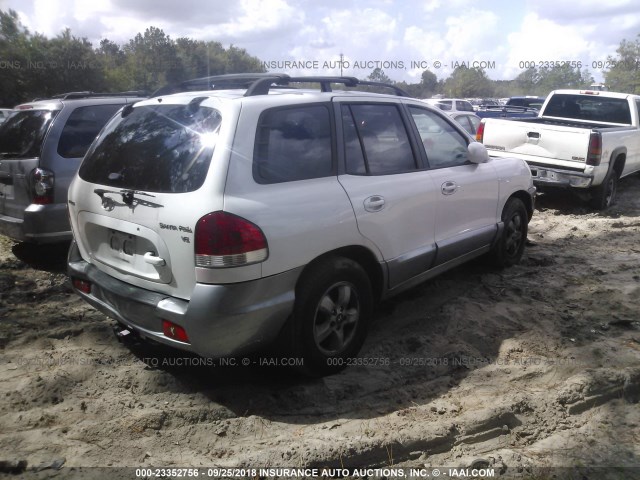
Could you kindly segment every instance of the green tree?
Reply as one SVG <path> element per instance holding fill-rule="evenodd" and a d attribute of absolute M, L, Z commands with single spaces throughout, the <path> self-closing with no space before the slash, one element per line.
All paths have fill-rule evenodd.
<path fill-rule="evenodd" d="M 582 73 L 578 67 L 573 67 L 568 64 L 564 64 L 551 67 L 543 67 L 538 70 L 539 80 L 537 84 L 536 93 L 539 95 L 545 96 L 553 90 L 567 88 L 584 88 L 585 84 Z"/>
<path fill-rule="evenodd" d="M 107 39 L 102 39 L 100 45 L 95 51 L 96 59 L 101 67 L 106 87 L 105 91 L 124 91 L 135 87 L 128 79 L 126 73 L 126 55 L 122 48 L 117 44 Z"/>
<path fill-rule="evenodd" d="M 226 51 L 226 64 L 224 73 L 259 73 L 265 71 L 262 64 L 258 58 L 248 55 L 245 49 L 238 48 L 232 45 Z"/>
<path fill-rule="evenodd" d="M 424 70 L 421 76 L 421 85 L 424 91 L 427 96 L 436 92 L 438 88 L 438 80 L 436 75 L 432 72 L 428 70 Z"/>
<path fill-rule="evenodd" d="M 70 29 L 65 29 L 60 35 L 46 42 L 46 60 L 43 73 L 47 76 L 47 81 L 42 83 L 44 87 L 43 94 L 47 96 L 70 91 L 104 91 L 107 87 L 102 66 L 90 42 L 85 38 L 77 38 L 72 35 Z"/>
<path fill-rule="evenodd" d="M 385 83 L 394 83 L 384 72 L 381 68 L 377 68 L 372 71 L 372 73 L 366 78 L 370 81 Z"/>
<path fill-rule="evenodd" d="M 452 74 L 445 82 L 444 87 L 446 95 L 453 97 L 469 98 L 470 97 L 492 97 L 494 90 L 491 80 L 487 77 L 485 70 L 478 68 L 469 68 L 465 66 L 459 66 L 454 70 Z"/>
<path fill-rule="evenodd" d="M 0 11 L 0 107 L 11 107 L 27 98 L 29 94 L 29 78 L 27 73 L 28 59 L 30 55 L 30 35 L 27 29 L 20 24 L 16 11 L 10 10 L 8 12 Z"/>
<path fill-rule="evenodd" d="M 508 96 L 519 95 L 532 95 L 537 94 L 538 89 L 538 85 L 540 81 L 540 73 L 536 67 L 530 67 L 522 72 L 514 79 L 513 84 L 514 93 Z"/>
<path fill-rule="evenodd" d="M 640 33 L 634 42 L 623 39 L 616 51 L 617 55 L 615 57 L 609 56 L 607 61 L 614 66 L 605 73 L 605 82 L 610 90 L 635 94 L 640 94 Z"/>
<path fill-rule="evenodd" d="M 177 58 L 175 44 L 162 30 L 156 27 L 148 27 L 143 34 L 138 33 L 123 49 L 126 56 L 126 61 L 123 67 L 128 81 L 128 88 L 134 88 L 152 91 L 168 83 L 173 83 L 180 79 L 180 63 Z"/>

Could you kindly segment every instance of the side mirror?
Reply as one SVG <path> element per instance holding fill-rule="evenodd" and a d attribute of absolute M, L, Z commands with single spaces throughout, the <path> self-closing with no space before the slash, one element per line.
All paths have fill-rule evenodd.
<path fill-rule="evenodd" d="M 472 163 L 477 164 L 489 162 L 490 158 L 486 148 L 482 143 L 476 142 L 471 142 L 468 147 L 468 160 Z"/>

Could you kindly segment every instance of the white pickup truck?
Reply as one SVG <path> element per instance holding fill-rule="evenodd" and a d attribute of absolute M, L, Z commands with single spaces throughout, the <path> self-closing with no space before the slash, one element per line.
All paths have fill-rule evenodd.
<path fill-rule="evenodd" d="M 618 179 L 640 170 L 640 96 L 628 94 L 602 91 L 568 90 L 557 90 L 550 93 L 536 118 L 513 120 L 490 118 L 484 119 L 477 132 L 477 140 L 484 143 L 492 156 L 521 158 L 529 164 L 535 184 L 541 187 L 571 187 L 584 194 L 594 209 L 605 209 L 615 202 Z"/>

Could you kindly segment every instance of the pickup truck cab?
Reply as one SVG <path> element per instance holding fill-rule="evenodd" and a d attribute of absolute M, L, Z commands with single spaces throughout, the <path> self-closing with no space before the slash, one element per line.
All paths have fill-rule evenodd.
<path fill-rule="evenodd" d="M 477 132 L 477 140 L 483 142 L 492 156 L 521 158 L 530 165 L 535 185 L 545 187 L 570 187 L 586 195 L 592 207 L 599 210 L 604 209 L 615 203 L 618 180 L 640 170 L 640 141 L 639 120 L 640 96 L 622 93 L 586 90 L 557 90 L 549 94 L 537 118 L 507 121 L 495 118 L 484 119 Z"/>

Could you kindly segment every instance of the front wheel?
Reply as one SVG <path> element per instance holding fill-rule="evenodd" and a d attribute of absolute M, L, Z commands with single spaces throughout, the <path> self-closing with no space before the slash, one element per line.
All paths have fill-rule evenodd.
<path fill-rule="evenodd" d="M 359 264 L 349 259 L 340 257 L 331 257 L 312 267 L 302 279 L 296 291 L 296 299 L 292 318 L 293 326 L 292 350 L 295 356 L 304 360 L 303 372 L 314 376 L 335 373 L 346 367 L 359 351 L 365 339 L 368 321 L 371 315 L 373 302 L 371 284 L 366 273 Z"/>
<path fill-rule="evenodd" d="M 493 248 L 492 255 L 494 261 L 496 265 L 502 268 L 511 266 L 517 264 L 521 259 L 523 254 L 527 238 L 529 217 L 524 203 L 519 198 L 511 198 L 507 202 L 503 210 L 502 217 L 504 228 L 501 236 Z"/>

